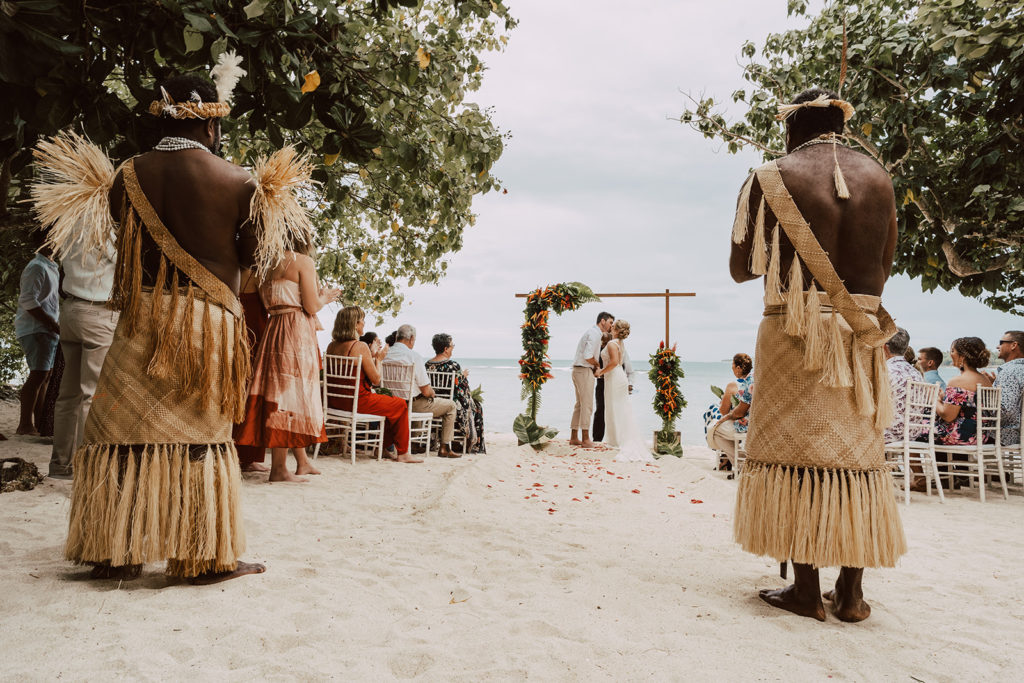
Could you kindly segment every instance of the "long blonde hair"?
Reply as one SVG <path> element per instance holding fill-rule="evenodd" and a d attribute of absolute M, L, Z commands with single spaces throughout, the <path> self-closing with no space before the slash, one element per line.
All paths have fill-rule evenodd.
<path fill-rule="evenodd" d="M 353 340 L 357 340 L 359 337 L 356 327 L 359 321 L 365 318 L 364 311 L 358 306 L 347 306 L 337 314 L 332 333 L 333 340 L 340 342 Z"/>

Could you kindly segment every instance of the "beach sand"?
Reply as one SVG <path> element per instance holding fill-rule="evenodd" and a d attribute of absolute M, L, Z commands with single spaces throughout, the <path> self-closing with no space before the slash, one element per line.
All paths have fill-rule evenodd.
<path fill-rule="evenodd" d="M 818 622 L 771 609 L 757 598 L 757 589 L 783 586 L 776 562 L 744 553 L 730 540 L 735 484 L 713 470 L 710 452 L 697 446 L 651 465 L 613 463 L 613 451 L 576 451 L 560 440 L 541 453 L 520 446 L 508 435 L 490 434 L 488 454 L 412 465 L 331 457 L 316 462 L 323 474 L 307 484 L 268 484 L 263 477 L 248 474 L 242 488 L 248 547 L 244 558 L 267 563 L 267 574 L 197 588 L 165 577 L 162 565 L 147 566 L 141 579 L 124 583 L 83 580 L 86 570 L 61 560 L 71 483 L 48 479 L 33 491 L 0 494 L 0 619 L 3 680 L 189 679 L 238 681 L 303 679 L 480 681 L 485 680 L 861 680 L 932 681 L 1017 679 L 1022 669 L 1024 622 L 1024 498 L 1018 492 L 1007 502 L 993 492 L 986 505 L 970 494 L 952 493 L 944 504 L 918 493 L 903 511 L 910 550 L 896 569 L 866 571 L 865 590 L 874 612 L 864 623 Z M 15 405 L 0 406 L 0 454 L 33 460 L 45 474 L 50 448 L 36 439 L 14 437 Z M 836 569 L 824 569 L 823 589 L 836 579 Z"/>

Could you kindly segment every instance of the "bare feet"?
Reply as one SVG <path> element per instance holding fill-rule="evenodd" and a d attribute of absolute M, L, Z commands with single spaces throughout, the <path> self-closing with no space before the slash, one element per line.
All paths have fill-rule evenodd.
<path fill-rule="evenodd" d="M 236 569 L 232 571 L 216 572 L 208 572 L 189 579 L 189 582 L 194 585 L 208 585 L 217 583 L 240 577 L 246 575 L 263 573 L 267 570 L 263 564 L 238 561 Z"/>
<path fill-rule="evenodd" d="M 41 435 L 35 428 L 30 425 L 26 427 L 26 426 L 19 425 L 16 430 L 16 435 L 39 436 Z"/>
<path fill-rule="evenodd" d="M 589 439 L 587 439 L 578 444 L 583 448 L 587 449 L 596 447 L 596 443 Z"/>
<path fill-rule="evenodd" d="M 871 611 L 870 605 L 863 600 L 861 581 L 864 569 L 843 567 L 837 580 L 834 589 L 823 594 L 823 597 L 833 603 L 833 612 L 841 621 L 853 623 L 859 622 L 869 618 Z"/>
<path fill-rule="evenodd" d="M 576 446 L 580 446 L 582 442 L 577 438 L 571 438 L 569 441 L 569 445 Z"/>
<path fill-rule="evenodd" d="M 401 454 L 395 457 L 395 461 L 402 463 L 409 463 L 414 464 L 423 462 L 423 460 L 412 457 L 412 455 L 408 453 L 404 454 Z"/>
<path fill-rule="evenodd" d="M 270 474 L 268 480 L 271 482 L 287 482 L 304 483 L 309 481 L 306 478 L 294 475 L 291 472 L 285 468 L 271 468 Z"/>
<path fill-rule="evenodd" d="M 297 465 L 295 475 L 319 475 L 322 473 L 315 468 L 308 462 Z"/>
<path fill-rule="evenodd" d="M 795 584 L 782 589 L 776 590 L 760 590 L 759 597 L 770 605 L 793 613 L 802 616 L 813 618 L 824 623 L 826 615 L 821 599 L 816 594 L 813 600 L 804 598 L 797 593 Z"/>
<path fill-rule="evenodd" d="M 270 468 L 269 468 L 261 463 L 256 462 L 252 463 L 249 463 L 241 467 L 241 472 L 256 472 L 263 473 L 270 472 Z"/>
<path fill-rule="evenodd" d="M 136 579 L 140 576 L 143 564 L 116 566 L 112 566 L 108 563 L 96 564 L 90 572 L 90 579 L 103 580 L 107 579 L 114 580 L 128 581 Z"/>

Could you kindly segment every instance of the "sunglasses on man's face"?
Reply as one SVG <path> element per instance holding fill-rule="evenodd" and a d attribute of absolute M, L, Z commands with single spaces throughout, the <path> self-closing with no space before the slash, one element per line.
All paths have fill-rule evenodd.
<path fill-rule="evenodd" d="M 996 346 L 1000 346 L 1004 344 L 1015 343 L 1014 340 L 999 340 Z"/>

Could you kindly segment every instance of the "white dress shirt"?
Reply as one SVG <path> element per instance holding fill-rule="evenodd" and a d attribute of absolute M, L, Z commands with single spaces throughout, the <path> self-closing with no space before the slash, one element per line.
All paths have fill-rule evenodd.
<path fill-rule="evenodd" d="M 110 297 L 114 276 L 116 257 L 116 249 L 112 241 L 107 242 L 105 252 L 97 252 L 85 248 L 83 241 L 79 240 L 72 245 L 61 264 L 64 271 L 63 291 L 70 296 L 92 302 L 106 302 Z"/>
<path fill-rule="evenodd" d="M 574 358 L 574 366 L 579 367 L 596 367 L 587 362 L 587 359 L 594 359 L 596 362 L 601 349 L 601 342 L 602 332 L 596 325 L 586 331 L 579 341 Z"/>
<path fill-rule="evenodd" d="M 385 361 L 409 365 L 413 365 L 414 369 L 414 383 L 415 385 L 413 393 L 414 398 L 422 393 L 420 387 L 429 385 L 430 381 L 426 373 L 425 362 L 421 356 L 402 342 L 397 342 L 389 348 Z"/>
<path fill-rule="evenodd" d="M 634 383 L 635 372 L 634 370 L 624 343 L 620 343 L 620 348 L 622 352 L 622 356 L 621 363 L 623 367 L 623 370 L 627 376 L 629 385 L 633 387 Z"/>

